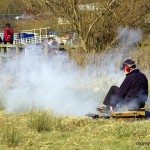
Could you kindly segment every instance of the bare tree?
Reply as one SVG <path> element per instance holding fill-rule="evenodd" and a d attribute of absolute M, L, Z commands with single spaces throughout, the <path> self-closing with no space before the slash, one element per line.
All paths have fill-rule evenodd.
<path fill-rule="evenodd" d="M 144 20 L 146 14 L 150 13 L 150 1 L 148 0 L 91 0 L 34 0 L 7 0 L 7 3 L 2 1 L 0 3 L 0 13 L 21 13 L 24 9 L 29 10 L 33 13 L 37 15 L 37 14 L 41 14 L 44 12 L 48 13 L 48 11 L 54 15 L 49 17 L 51 18 L 45 17 L 51 26 L 58 28 L 57 23 L 57 18 L 62 18 L 68 20 L 70 24 L 69 27 L 74 31 L 76 31 L 78 36 L 81 41 L 81 44 L 85 52 L 89 52 L 90 50 L 94 50 L 98 52 L 105 49 L 109 46 L 115 46 L 117 43 L 117 33 L 118 27 L 126 27 L 130 28 L 135 27 L 142 28 L 145 22 Z"/>
<path fill-rule="evenodd" d="M 97 0 L 93 0 L 93 2 L 89 4 L 88 1 L 84 0 L 84 4 L 82 0 L 47 0 L 46 3 L 49 7 L 51 12 L 58 17 L 64 18 L 68 20 L 73 26 L 74 30 L 76 30 L 81 41 L 84 51 L 86 52 L 88 51 L 87 46 L 88 38 L 91 31 L 93 27 L 100 18 L 101 14 L 99 8 L 99 3 L 97 3 Z"/>
<path fill-rule="evenodd" d="M 32 11 L 31 12 L 31 13 L 36 14 L 43 12 L 45 8 L 45 0 L 39 0 L 41 1 L 37 0 L 21 0 L 23 4 L 25 9 L 28 10 Z"/>
<path fill-rule="evenodd" d="M 83 46 L 85 52 L 91 51 L 89 50 L 94 48 L 97 52 L 98 51 L 105 49 L 108 45 L 113 45 L 117 43 L 117 31 L 118 27 L 141 27 L 143 22 L 144 16 L 145 14 L 149 12 L 149 0 L 125 0 L 127 1 L 121 0 L 100 0 L 102 1 L 96 0 L 46 0 L 46 3 L 50 10 L 55 16 L 64 18 L 68 20 L 72 25 L 72 28 L 78 32 L 78 35 L 82 42 L 82 46 Z"/>

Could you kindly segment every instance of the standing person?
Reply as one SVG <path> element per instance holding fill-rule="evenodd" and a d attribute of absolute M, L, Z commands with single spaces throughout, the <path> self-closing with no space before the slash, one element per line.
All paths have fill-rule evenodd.
<path fill-rule="evenodd" d="M 64 47 L 64 43 L 62 39 L 63 38 L 60 38 L 58 39 L 59 51 L 64 51 L 65 50 Z"/>
<path fill-rule="evenodd" d="M 122 83 L 120 87 L 114 86 L 111 87 L 106 96 L 103 102 L 104 105 L 99 108 L 97 108 L 98 111 L 103 112 L 119 111 L 134 110 L 138 110 L 141 108 L 145 107 L 145 102 L 147 101 L 148 95 L 148 80 L 146 76 L 137 69 L 136 70 L 136 66 L 135 61 L 134 61 L 130 59 L 126 59 L 122 64 L 122 68 L 120 69 L 125 71 L 126 77 Z"/>
<path fill-rule="evenodd" d="M 4 27 L 3 36 L 3 40 L 4 44 L 11 43 L 9 44 L 13 44 L 13 39 L 14 33 L 13 29 L 12 29 L 10 24 L 8 23 L 7 22 L 5 29 Z"/>
<path fill-rule="evenodd" d="M 0 44 L 3 42 L 1 36 L 0 37 Z"/>

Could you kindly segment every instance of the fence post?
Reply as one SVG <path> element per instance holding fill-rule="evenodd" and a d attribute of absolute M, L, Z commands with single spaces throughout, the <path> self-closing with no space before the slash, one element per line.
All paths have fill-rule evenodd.
<path fill-rule="evenodd" d="M 48 44 L 44 43 L 44 56 L 47 57 L 48 55 Z"/>
<path fill-rule="evenodd" d="M 25 48 L 25 45 L 20 44 L 22 45 L 17 45 L 13 44 L 15 45 L 9 44 L 0 44 L 0 67 L 4 65 L 3 64 L 5 60 L 9 60 L 12 56 L 19 54 L 21 52 L 22 48 Z M 15 49 L 15 54 L 14 52 Z"/>
<path fill-rule="evenodd" d="M 11 46 L 10 48 L 8 43 L 6 48 L 7 58 L 11 57 Z"/>
<path fill-rule="evenodd" d="M 0 51 L 1 49 L 0 54 L 1 54 L 0 61 L 0 66 L 2 66 L 3 65 L 4 57 L 3 58 L 4 52 L 4 47 L 1 47 Z"/>
<path fill-rule="evenodd" d="M 20 51 L 18 46 L 16 46 L 16 55 L 18 55 Z"/>

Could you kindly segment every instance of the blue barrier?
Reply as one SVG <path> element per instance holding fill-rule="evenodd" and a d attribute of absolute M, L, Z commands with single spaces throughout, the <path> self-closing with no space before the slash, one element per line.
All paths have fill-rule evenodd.
<path fill-rule="evenodd" d="M 24 38 L 30 38 L 34 37 L 34 34 L 32 34 L 22 33 L 21 37 Z"/>

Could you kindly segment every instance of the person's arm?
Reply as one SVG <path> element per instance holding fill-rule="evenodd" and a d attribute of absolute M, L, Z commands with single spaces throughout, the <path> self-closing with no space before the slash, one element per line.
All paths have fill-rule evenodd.
<path fill-rule="evenodd" d="M 125 97 L 127 94 L 131 86 L 131 79 L 128 77 L 127 76 L 121 85 L 118 91 L 117 96 L 118 100 L 120 100 L 120 101 L 125 98 Z"/>
<path fill-rule="evenodd" d="M 12 39 L 12 43 L 14 40 L 14 34 L 13 32 Z"/>
<path fill-rule="evenodd" d="M 14 30 L 12 28 L 12 43 L 14 40 Z"/>

